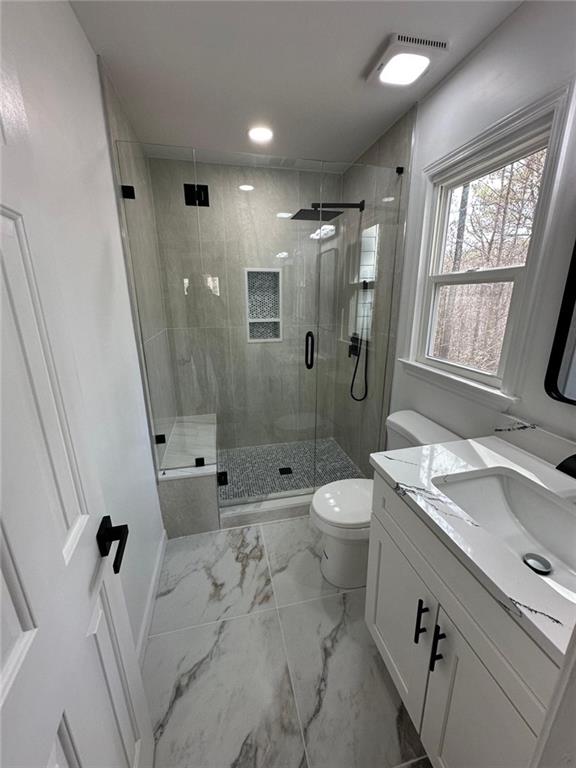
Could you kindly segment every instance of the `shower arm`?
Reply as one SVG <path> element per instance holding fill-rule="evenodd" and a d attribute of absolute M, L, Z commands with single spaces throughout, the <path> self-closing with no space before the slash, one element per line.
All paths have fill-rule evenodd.
<path fill-rule="evenodd" d="M 365 208 L 365 200 L 362 200 L 358 203 L 329 203 L 325 202 L 321 203 L 312 203 L 310 207 L 314 210 L 327 209 L 356 209 L 362 212 Z"/>

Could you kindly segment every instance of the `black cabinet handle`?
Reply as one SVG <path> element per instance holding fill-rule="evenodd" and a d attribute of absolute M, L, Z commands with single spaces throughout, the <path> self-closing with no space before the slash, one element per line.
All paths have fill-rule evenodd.
<path fill-rule="evenodd" d="M 429 608 L 424 606 L 424 601 L 419 598 L 418 602 L 416 620 L 414 634 L 414 643 L 418 645 L 420 634 L 424 633 L 428 630 L 426 628 L 421 626 L 422 614 L 429 612 Z"/>
<path fill-rule="evenodd" d="M 313 332 L 310 331 L 306 333 L 305 342 L 305 364 L 307 369 L 312 369 L 314 365 L 314 354 L 315 338 Z"/>
<path fill-rule="evenodd" d="M 442 632 L 439 626 L 435 624 L 430 660 L 429 667 L 429 671 L 433 672 L 435 668 L 436 661 L 443 659 L 443 654 L 438 653 L 438 647 L 439 641 L 446 638 L 446 634 Z"/>
<path fill-rule="evenodd" d="M 118 545 L 113 564 L 113 569 L 114 573 L 118 574 L 120 570 L 126 546 L 129 530 L 126 524 L 115 526 L 112 525 L 111 518 L 107 515 L 102 518 L 96 537 L 97 542 L 100 554 L 103 558 L 109 554 L 111 546 L 114 541 L 118 541 Z"/>

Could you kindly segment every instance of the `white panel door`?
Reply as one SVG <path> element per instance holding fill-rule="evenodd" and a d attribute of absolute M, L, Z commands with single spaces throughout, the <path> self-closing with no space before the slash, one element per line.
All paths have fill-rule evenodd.
<path fill-rule="evenodd" d="M 366 622 L 415 726 L 419 729 L 423 710 L 433 629 L 438 609 L 438 602 L 375 516 L 373 516 L 371 526 L 366 601 Z"/>
<path fill-rule="evenodd" d="M 85 497 L 83 477 L 72 440 L 45 323 L 26 238 L 25 222 L 18 212 L 2 207 L 0 213 L 2 249 L 1 256 L 1 528 L 2 616 L 1 693 L 2 738 L 1 761 L 3 768 L 81 767 L 118 768 L 152 765 L 153 742 L 151 726 L 118 575 L 111 571 L 116 544 L 107 558 L 102 558 L 95 541 L 103 510 L 90 508 Z"/>
<path fill-rule="evenodd" d="M 437 652 L 441 657 L 434 664 L 434 670 L 430 671 L 421 734 L 423 743 L 434 765 L 442 768 L 527 768 L 536 743 L 536 736 L 443 610 L 440 608 L 437 623 L 442 636 L 437 645 Z"/>

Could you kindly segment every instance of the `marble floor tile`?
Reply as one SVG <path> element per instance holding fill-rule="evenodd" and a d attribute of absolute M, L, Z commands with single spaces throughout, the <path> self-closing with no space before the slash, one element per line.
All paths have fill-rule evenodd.
<path fill-rule="evenodd" d="M 311 524 L 309 516 L 267 524 L 262 529 L 269 560 L 276 601 L 279 606 L 298 602 L 339 592 L 338 588 L 328 583 L 323 577 L 320 569 L 321 553 L 321 533 Z"/>
<path fill-rule="evenodd" d="M 391 768 L 426 754 L 411 723 L 364 622 L 364 589 L 281 608 L 280 613 L 295 693 L 303 728 L 310 768 Z"/>
<path fill-rule="evenodd" d="M 150 635 L 273 608 L 274 603 L 269 570 L 266 560 L 260 525 L 195 535 L 172 540 L 168 542 L 159 582 Z"/>
<path fill-rule="evenodd" d="M 144 682 L 150 705 L 156 742 L 155 768 L 306 768 L 306 760 L 276 610 L 265 613 L 233 619 L 150 638 L 143 666 Z"/>

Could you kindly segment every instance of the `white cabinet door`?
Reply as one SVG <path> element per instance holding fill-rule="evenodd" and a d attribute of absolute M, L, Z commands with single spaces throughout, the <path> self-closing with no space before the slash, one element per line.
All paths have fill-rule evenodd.
<path fill-rule="evenodd" d="M 366 606 L 366 619 L 368 626 L 416 728 L 420 727 L 426 687 L 427 669 L 438 606 L 437 601 L 377 519 L 373 516 L 370 537 Z"/>
<path fill-rule="evenodd" d="M 535 747 L 536 737 L 497 683 L 458 631 L 445 612 L 440 608 L 437 623 L 439 630 L 445 637 L 438 641 L 437 652 L 440 656 L 430 672 L 421 735 L 423 743 L 434 764 L 440 768 L 526 768 Z"/>
<path fill-rule="evenodd" d="M 78 462 L 45 326 L 22 217 L 17 212 L 0 207 L 1 258 L 0 262 L 2 383 L 1 400 L 1 495 L 2 651 L 0 668 L 2 732 L 0 763 L 6 768 L 79 768 L 137 768 L 152 765 L 153 739 L 150 720 L 118 575 L 112 573 L 110 558 L 101 558 L 95 539 L 103 511 L 86 498 L 83 473 Z"/>

